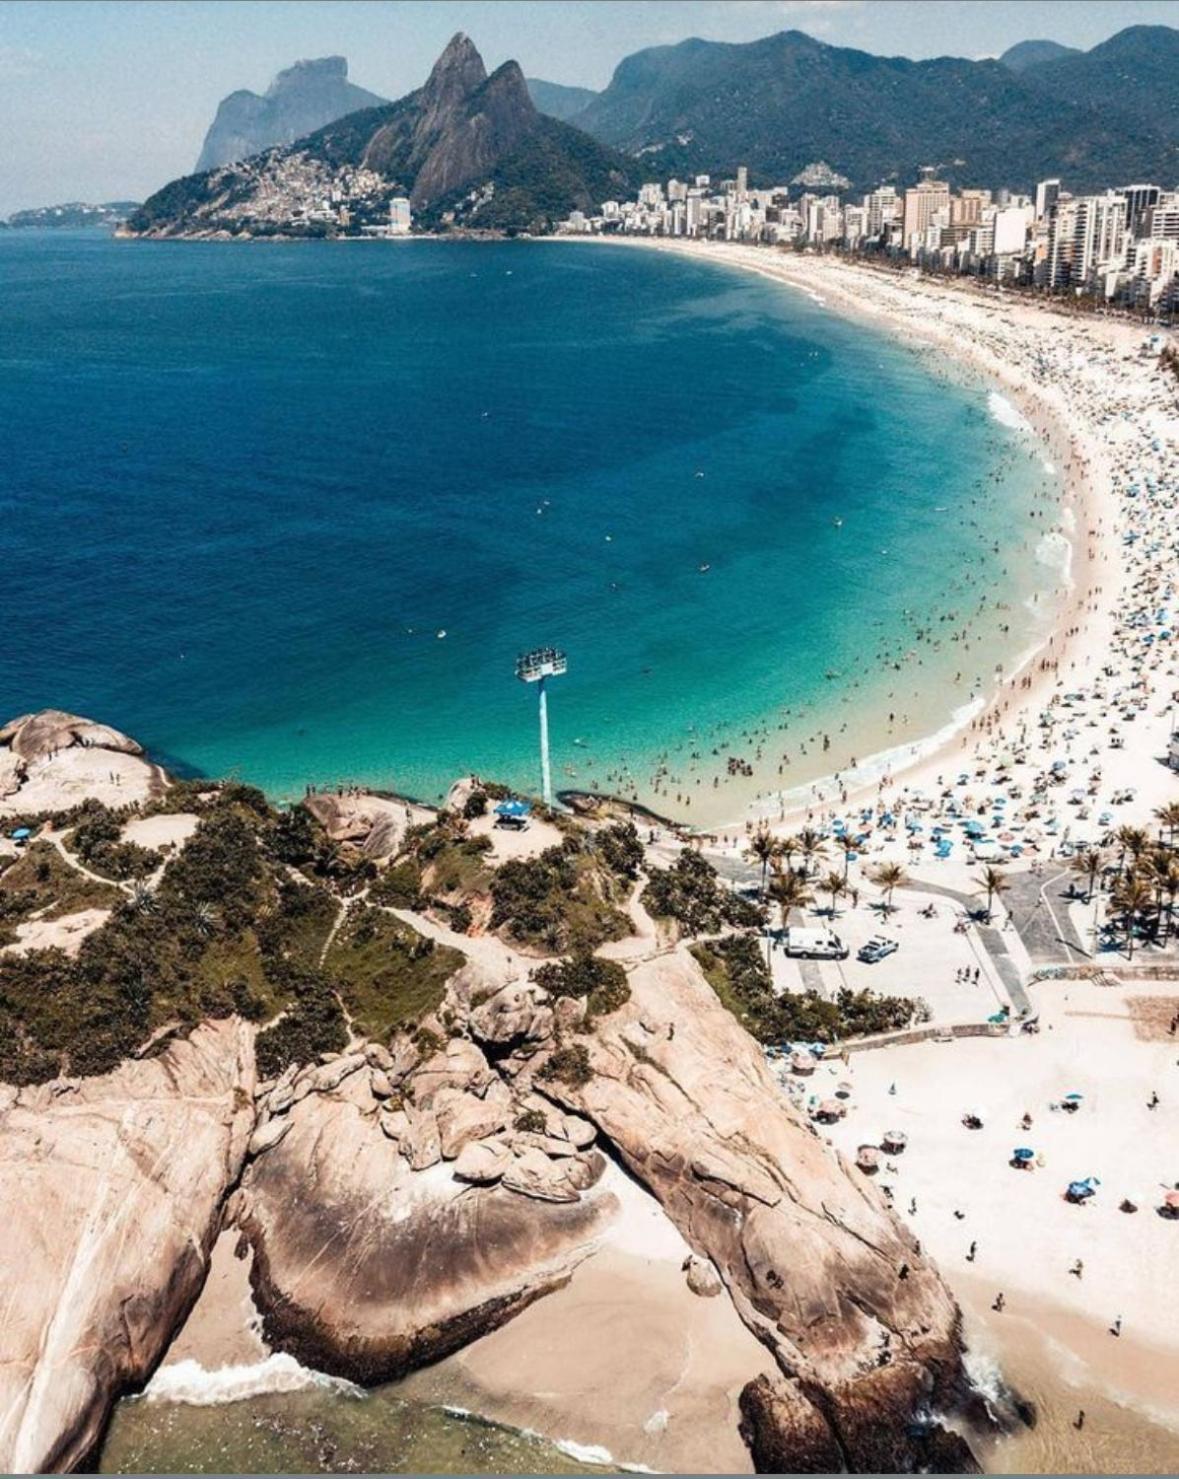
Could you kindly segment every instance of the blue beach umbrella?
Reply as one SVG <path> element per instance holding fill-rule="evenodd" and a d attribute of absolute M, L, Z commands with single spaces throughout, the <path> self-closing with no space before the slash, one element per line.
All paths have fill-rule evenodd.
<path fill-rule="evenodd" d="M 1078 1092 L 1071 1092 L 1064 1095 L 1063 1098 L 1068 1101 L 1077 1102 L 1081 1101 L 1083 1099 L 1083 1095 Z"/>
<path fill-rule="evenodd" d="M 500 816 L 518 818 L 529 814 L 531 807 L 529 803 L 519 800 L 507 800 L 497 805 L 495 809 L 496 814 Z"/>
<path fill-rule="evenodd" d="M 1034 1150 L 1030 1148 L 1024 1147 L 1022 1148 L 1016 1148 L 1013 1152 L 1013 1159 L 1020 1161 L 1026 1161 L 1034 1159 Z"/>
<path fill-rule="evenodd" d="M 27 840 L 32 834 L 31 829 L 27 827 L 19 827 L 10 834 L 11 839 L 17 841 Z"/>

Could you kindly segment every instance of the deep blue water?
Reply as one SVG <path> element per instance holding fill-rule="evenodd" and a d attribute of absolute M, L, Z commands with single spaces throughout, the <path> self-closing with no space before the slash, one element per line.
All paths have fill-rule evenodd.
<path fill-rule="evenodd" d="M 551 695 L 557 781 L 602 779 L 624 757 L 644 780 L 662 751 L 710 750 L 720 726 L 748 727 L 788 706 L 835 714 L 831 672 L 863 671 L 860 716 L 887 702 L 864 654 L 973 588 L 983 553 L 1022 598 L 1046 574 L 1031 557 L 1031 496 L 1045 481 L 1030 447 L 988 414 L 985 388 L 935 379 L 913 354 L 753 275 L 634 249 L 552 244 L 307 244 L 121 243 L 92 235 L 0 234 L 0 502 L 6 619 L 0 654 L 0 717 L 51 704 L 115 723 L 161 754 L 212 774 L 236 773 L 284 796 L 310 783 L 355 779 L 433 798 L 463 769 L 534 785 L 534 695 L 511 676 L 517 650 L 549 641 L 567 648 L 570 668 Z M 937 696 L 944 716 L 966 690 Z"/>

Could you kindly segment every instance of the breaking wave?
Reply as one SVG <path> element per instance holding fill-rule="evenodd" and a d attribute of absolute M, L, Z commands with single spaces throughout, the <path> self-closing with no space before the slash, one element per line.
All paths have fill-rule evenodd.
<path fill-rule="evenodd" d="M 260 1361 L 208 1370 L 195 1360 L 187 1359 L 159 1368 L 142 1395 L 142 1400 L 154 1402 L 173 1402 L 199 1406 L 209 1406 L 238 1401 L 264 1395 L 314 1389 L 334 1390 L 344 1395 L 363 1397 L 362 1389 L 345 1380 L 306 1368 L 287 1353 L 273 1353 Z"/>

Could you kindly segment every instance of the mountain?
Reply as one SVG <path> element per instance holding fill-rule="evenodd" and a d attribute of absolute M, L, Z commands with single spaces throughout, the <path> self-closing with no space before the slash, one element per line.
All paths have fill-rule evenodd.
<path fill-rule="evenodd" d="M 1089 59 L 1118 52 L 1117 42 L 1147 28 L 1134 28 L 1087 54 L 1043 63 L 1021 76 L 998 62 L 944 57 L 916 62 L 827 45 L 793 30 L 741 45 L 691 39 L 638 52 L 621 62 L 608 86 L 573 121 L 603 142 L 640 158 L 650 177 L 704 171 L 729 175 L 742 162 L 765 184 L 788 180 L 819 158 L 864 190 L 884 179 L 910 179 L 921 164 L 934 164 L 956 184 L 1028 187 L 1038 178 L 1057 173 L 1081 190 L 1135 178 L 1171 178 L 1179 172 L 1179 112 L 1164 107 L 1179 85 L 1179 66 L 1161 80 L 1179 33 L 1159 27 L 1158 60 L 1144 63 L 1136 43 L 1114 73 L 1106 69 L 1099 103 L 1096 77 L 1090 84 Z M 1114 115 L 1123 94 L 1138 97 L 1138 76 L 1151 78 L 1143 90 L 1155 92 L 1152 106 Z M 1062 81 L 1077 64 L 1085 64 L 1085 85 L 1079 97 Z"/>
<path fill-rule="evenodd" d="M 1050 59 L 1029 67 L 1023 78 L 1029 86 L 1058 102 L 1077 105 L 1121 120 L 1126 127 L 1154 126 L 1166 130 L 1173 143 L 1179 138 L 1179 29 L 1163 26 L 1133 26 L 1122 31 L 1088 51 Z M 1169 186 L 1179 173 L 1173 157 L 1167 166 L 1135 171 L 1138 178 L 1156 178 Z"/>
<path fill-rule="evenodd" d="M 1007 49 L 998 59 L 999 63 L 1014 72 L 1021 73 L 1044 62 L 1058 59 L 1067 56 L 1081 54 L 1078 50 L 1047 39 L 1034 39 L 1020 42 Z"/>
<path fill-rule="evenodd" d="M 139 208 L 139 203 L 132 201 L 113 201 L 97 204 L 73 202 L 19 211 L 10 216 L 7 225 L 13 228 L 52 228 L 75 229 L 85 227 L 112 227 Z"/>
<path fill-rule="evenodd" d="M 592 89 L 553 83 L 533 78 L 526 78 L 526 83 L 531 99 L 539 112 L 562 121 L 568 121 L 576 114 L 584 109 L 598 95 Z"/>
<path fill-rule="evenodd" d="M 461 32 L 449 43 L 423 87 L 394 103 L 351 113 L 284 148 L 274 148 L 238 163 L 175 181 L 151 197 L 126 225 L 129 235 L 290 234 L 334 235 L 386 223 L 391 198 L 408 194 L 418 224 L 501 230 L 545 230 L 574 208 L 587 208 L 636 186 L 639 175 L 633 163 L 578 130 L 536 111 L 518 63 L 509 60 L 489 76 L 473 43 Z"/>
<path fill-rule="evenodd" d="M 303 60 L 278 73 L 263 96 L 247 90 L 235 91 L 222 101 L 206 136 L 196 167 L 197 173 L 232 163 L 275 145 L 288 144 L 353 111 L 383 105 L 387 100 L 347 80 L 348 63 L 343 56 L 331 56 L 314 60 Z"/>

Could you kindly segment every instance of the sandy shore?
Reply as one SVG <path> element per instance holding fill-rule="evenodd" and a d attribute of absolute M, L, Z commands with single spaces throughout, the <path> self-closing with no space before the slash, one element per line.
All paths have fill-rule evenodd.
<path fill-rule="evenodd" d="M 968 285 L 858 266 L 836 259 L 740 245 L 654 238 L 612 237 L 610 243 L 677 254 L 753 272 L 801 292 L 813 303 L 927 348 L 932 370 L 952 361 L 994 384 L 1018 407 L 1062 477 L 1061 519 L 1071 541 L 1070 589 L 1050 633 L 1016 665 L 996 675 L 979 711 L 959 730 L 948 724 L 935 735 L 894 745 L 882 736 L 854 769 L 782 791 L 763 794 L 713 833 L 732 834 L 763 822 L 791 826 L 822 820 L 841 807 L 873 803 L 901 786 L 934 787 L 939 774 L 974 757 L 981 737 L 1031 726 L 1069 673 L 1093 669 L 1095 654 L 1106 654 L 1119 631 L 1118 610 L 1135 575 L 1122 543 L 1124 521 L 1115 486 L 1129 455 L 1151 457 L 1150 439 L 1174 434 L 1176 391 L 1153 360 L 1138 355 L 1147 333 L 1141 327 L 1113 320 L 1070 317 L 1008 294 L 988 293 Z M 955 709 L 967 707 L 966 693 L 952 696 Z"/>
<path fill-rule="evenodd" d="M 1176 983 L 1151 981 L 1104 986 L 1088 982 L 1045 983 L 1032 989 L 1043 1027 L 1039 1035 L 921 1044 L 856 1054 L 836 1072 L 852 1084 L 848 1115 L 825 1135 L 847 1155 L 890 1128 L 906 1131 L 909 1145 L 879 1172 L 898 1212 L 933 1255 L 967 1315 L 967 1337 L 981 1378 L 995 1365 L 1014 1386 L 1026 1385 L 1042 1409 L 1036 1433 L 1017 1435 L 995 1452 L 995 1467 L 1026 1462 L 1037 1468 L 1109 1468 L 1102 1446 L 1112 1424 L 1128 1433 L 1153 1456 L 1148 1471 L 1162 1472 L 1179 1464 L 1179 1289 L 1170 1274 L 1179 1253 L 1179 1223 L 1157 1215 L 1164 1191 L 1179 1181 L 1179 1048 L 1166 1031 L 1149 1025 L 1148 1002 L 1162 1003 L 1165 1014 L 1179 1005 Z M 1086 1205 L 1072 1205 L 1062 1196 L 1069 1181 L 1092 1176 L 1101 1182 Z M 1036 1152 L 1032 1171 L 1016 1171 L 1010 1164 L 1014 1148 L 1025 1146 Z M 1049 1107 L 1074 1091 L 1085 1096 L 1073 1114 Z M 971 1131 L 960 1122 L 968 1109 L 983 1119 L 983 1128 Z M 1080 1433 L 1070 1426 L 1083 1406 L 1088 1416 Z M 1132 1214 L 1119 1210 L 1124 1199 L 1138 1207 Z M 1005 1308 L 992 1309 L 1001 1291 Z"/>

